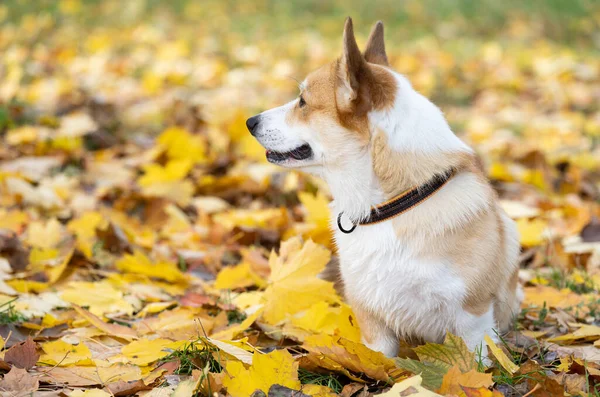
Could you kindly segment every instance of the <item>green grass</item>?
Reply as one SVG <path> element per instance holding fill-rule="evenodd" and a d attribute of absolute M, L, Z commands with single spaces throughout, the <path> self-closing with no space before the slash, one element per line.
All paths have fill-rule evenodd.
<path fill-rule="evenodd" d="M 28 319 L 25 316 L 19 312 L 15 310 L 13 303 L 15 302 L 17 298 L 15 298 L 5 303 L 0 306 L 0 325 L 5 325 L 22 323 Z"/>
<path fill-rule="evenodd" d="M 132 2 L 128 7 L 119 2 L 100 0 L 81 0 L 83 6 L 81 12 L 71 16 L 62 15 L 57 0 L 3 0 L 8 9 L 8 20 L 15 21 L 26 15 L 45 13 L 56 17 L 56 23 L 71 22 L 100 25 L 113 24 L 128 25 L 135 21 L 153 15 L 163 18 L 169 14 L 184 22 L 194 22 L 199 30 L 225 34 L 239 34 L 248 40 L 256 40 L 282 37 L 287 40 L 290 33 L 304 34 L 307 30 L 316 31 L 325 36 L 336 37 L 340 35 L 342 20 L 347 16 L 354 16 L 358 33 L 366 35 L 373 21 L 381 19 L 388 25 L 390 37 L 400 43 L 416 36 L 432 34 L 443 40 L 450 34 L 457 37 L 472 36 L 492 38 L 505 32 L 516 19 L 521 19 L 550 39 L 594 46 L 594 33 L 600 29 L 600 23 L 593 19 L 600 8 L 600 2 L 593 0 L 506 0 L 502 2 L 495 0 L 410 0 L 401 2 L 394 0 L 380 0 L 376 2 L 364 0 L 294 0 L 290 1 L 268 0 L 257 0 L 242 2 L 235 0 L 204 0 L 198 3 L 191 0 L 149 0 Z M 449 22 L 453 29 L 447 29 Z"/>
<path fill-rule="evenodd" d="M 567 288 L 576 293 L 581 294 L 585 294 L 593 292 L 597 289 L 591 277 L 587 273 L 584 277 L 584 283 L 576 283 L 572 280 L 568 278 L 568 274 L 561 270 L 557 269 L 553 269 L 550 275 L 550 286 L 560 289 Z"/>
<path fill-rule="evenodd" d="M 326 386 L 333 390 L 334 392 L 340 394 L 345 384 L 350 383 L 343 376 L 335 374 L 336 373 L 326 374 L 316 373 L 300 368 L 298 374 L 299 379 L 302 384 L 313 384 L 317 385 Z"/>
<path fill-rule="evenodd" d="M 175 373 L 181 375 L 190 375 L 193 370 L 201 370 L 205 368 L 214 373 L 220 373 L 223 369 L 219 355 L 220 355 L 220 350 L 205 343 L 204 344 L 200 338 L 199 340 L 185 344 L 182 348 L 174 351 L 164 358 L 161 362 L 167 362 L 179 360 L 179 366 Z M 200 346 L 197 345 L 201 342 Z"/>

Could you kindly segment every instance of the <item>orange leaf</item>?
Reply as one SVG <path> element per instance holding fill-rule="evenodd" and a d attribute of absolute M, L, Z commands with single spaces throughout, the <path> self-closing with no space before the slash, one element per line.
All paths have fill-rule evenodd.
<path fill-rule="evenodd" d="M 492 375 L 490 374 L 480 373 L 473 369 L 465 373 L 461 373 L 460 369 L 455 365 L 447 372 L 442 381 L 442 385 L 440 388 L 439 393 L 445 395 L 455 395 L 461 397 L 466 397 L 466 392 L 463 391 L 461 387 L 478 388 L 487 388 L 493 384 Z"/>

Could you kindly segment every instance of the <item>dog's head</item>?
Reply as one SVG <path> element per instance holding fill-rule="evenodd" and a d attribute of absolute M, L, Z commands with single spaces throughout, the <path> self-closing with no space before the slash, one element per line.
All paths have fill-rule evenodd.
<path fill-rule="evenodd" d="M 340 166 L 357 155 L 365 151 L 369 144 L 371 133 L 369 113 L 393 106 L 396 89 L 396 81 L 388 66 L 383 34 L 383 25 L 380 21 L 373 27 L 364 54 L 359 51 L 354 35 L 352 21 L 349 17 L 345 24 L 343 36 L 343 53 L 339 59 L 311 73 L 301 84 L 301 91 L 298 98 L 282 106 L 263 112 L 247 120 L 247 127 L 265 149 L 268 161 L 288 168 L 300 168 L 318 173 L 320 169 Z"/>

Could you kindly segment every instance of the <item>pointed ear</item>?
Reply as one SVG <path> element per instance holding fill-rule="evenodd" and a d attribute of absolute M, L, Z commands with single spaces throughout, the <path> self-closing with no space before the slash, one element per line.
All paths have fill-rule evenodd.
<path fill-rule="evenodd" d="M 364 52 L 364 57 L 367 62 L 381 65 L 385 66 L 389 66 L 385 48 L 384 35 L 384 26 L 382 21 L 378 21 L 373 27 L 371 31 L 370 35 L 368 39 L 366 48 Z"/>
<path fill-rule="evenodd" d="M 338 104 L 344 107 L 349 107 L 353 101 L 357 98 L 359 86 L 359 75 L 366 65 L 363 57 L 359 49 L 354 36 L 352 20 L 349 16 L 346 20 L 343 35 L 343 52 L 338 64 L 338 82 L 337 86 Z"/>

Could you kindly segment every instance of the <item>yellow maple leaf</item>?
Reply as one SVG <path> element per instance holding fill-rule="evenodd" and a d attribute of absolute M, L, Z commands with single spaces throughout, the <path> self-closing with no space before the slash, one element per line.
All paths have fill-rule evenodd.
<path fill-rule="evenodd" d="M 78 247 L 88 258 L 92 258 L 92 250 L 93 244 L 96 239 L 96 229 L 105 229 L 109 222 L 103 217 L 103 215 L 96 211 L 89 211 L 70 221 L 67 225 L 67 230 L 76 235 Z"/>
<path fill-rule="evenodd" d="M 186 276 L 180 271 L 176 264 L 165 261 L 154 263 L 140 251 L 136 250 L 133 255 L 127 254 L 115 263 L 116 268 L 124 272 L 144 275 L 149 277 L 161 279 L 171 282 L 182 282 L 187 280 Z"/>
<path fill-rule="evenodd" d="M 472 368 L 469 372 L 462 373 L 458 366 L 453 366 L 446 374 L 442 380 L 442 384 L 438 392 L 443 395 L 453 395 L 461 397 L 467 397 L 461 386 L 471 388 L 487 388 L 493 384 L 492 374 L 481 373 Z"/>
<path fill-rule="evenodd" d="M 262 313 L 262 309 L 260 309 L 248 316 L 241 323 L 235 324 L 210 336 L 213 338 L 220 340 L 232 340 L 236 338 L 252 325 L 258 318 Z"/>
<path fill-rule="evenodd" d="M 347 339 L 354 342 L 360 342 L 360 330 L 356 318 L 351 309 L 347 304 L 343 303 L 341 305 L 333 307 L 326 302 L 318 302 L 310 308 L 291 319 L 291 324 L 307 332 L 306 335 L 302 335 L 286 326 L 282 332 L 287 335 L 292 334 L 302 340 L 307 336 L 311 334 L 323 333 L 331 335 L 336 334 L 342 335 Z"/>
<path fill-rule="evenodd" d="M 205 152 L 206 152 L 205 144 L 202 137 L 193 134 L 180 127 L 169 127 L 158 137 L 157 142 L 163 149 L 169 159 L 187 160 L 193 163 L 198 163 L 206 160 Z"/>
<path fill-rule="evenodd" d="M 60 339 L 55 341 L 43 343 L 41 347 L 44 353 L 40 357 L 38 362 L 48 365 L 61 366 L 77 365 L 88 366 L 94 365 L 91 352 L 87 346 L 82 342 L 77 345 L 70 344 Z"/>
<path fill-rule="evenodd" d="M 180 341 L 174 342 L 167 339 L 155 339 L 151 340 L 147 339 L 140 339 L 122 347 L 121 352 L 133 364 L 141 366 L 145 366 L 162 358 L 170 354 L 170 351 L 176 350 L 187 342 L 185 341 Z"/>
<path fill-rule="evenodd" d="M 227 388 L 227 392 L 233 397 L 246 397 L 251 395 L 254 391 L 259 390 L 267 392 L 272 385 L 277 384 L 296 390 L 300 390 L 301 384 L 298 378 L 298 364 L 287 350 L 276 350 L 268 354 L 255 354 L 250 368 L 246 369 L 243 363 L 232 360 L 227 362 L 223 379 L 223 385 Z"/>
<path fill-rule="evenodd" d="M 143 187 L 147 187 L 152 185 L 173 182 L 180 181 L 186 176 L 193 166 L 193 162 L 188 159 L 176 159 L 168 162 L 164 167 L 156 163 L 147 164 L 142 167 L 145 173 L 138 180 L 138 184 Z"/>
<path fill-rule="evenodd" d="M 269 279 L 269 284 L 263 295 L 264 308 L 263 319 L 267 322 L 274 325 L 283 320 L 288 316 L 297 313 L 310 307 L 314 304 L 321 301 L 332 302 L 339 302 L 339 298 L 334 289 L 333 284 L 316 277 L 325 267 L 330 258 L 330 253 L 327 249 L 309 240 L 303 244 L 299 238 L 293 238 L 282 243 L 279 256 L 272 252 L 269 261 L 271 272 Z"/>
<path fill-rule="evenodd" d="M 539 245 L 543 243 L 546 239 L 543 234 L 547 227 L 547 222 L 539 218 L 531 220 L 525 218 L 521 218 L 516 221 L 520 237 L 521 244 L 526 247 L 531 247 Z"/>
<path fill-rule="evenodd" d="M 55 218 L 52 218 L 46 222 L 38 221 L 34 221 L 30 223 L 27 229 L 27 242 L 34 247 L 45 248 L 52 248 L 57 246 L 63 237 L 63 227 L 59 221 Z"/>
<path fill-rule="evenodd" d="M 132 304 L 123 299 L 123 293 L 115 288 L 107 281 L 91 282 L 73 281 L 68 283 L 65 289 L 60 293 L 60 297 L 65 301 L 76 304 L 83 307 L 88 307 L 90 312 L 98 316 L 108 313 L 117 312 L 124 312 L 129 314 L 133 314 L 133 309 Z"/>
<path fill-rule="evenodd" d="M 247 262 L 242 262 L 235 266 L 225 267 L 220 271 L 215 280 L 214 287 L 218 289 L 232 289 L 249 287 L 255 285 L 263 289 L 266 285 L 265 280 L 253 271 L 249 263 Z"/>
<path fill-rule="evenodd" d="M 28 222 L 29 216 L 25 212 L 19 211 L 9 211 L 4 209 L 0 209 L 0 229 L 7 229 L 11 230 L 15 232 L 20 232 L 23 226 Z"/>
<path fill-rule="evenodd" d="M 400 378 L 405 372 L 397 367 L 392 359 L 388 358 L 380 352 L 373 351 L 361 343 L 351 341 L 336 335 L 334 336 L 322 334 L 307 337 L 302 347 L 310 352 L 308 359 L 312 361 L 317 365 L 327 369 L 341 372 L 352 378 L 350 373 L 363 373 L 374 379 L 388 382 Z"/>

